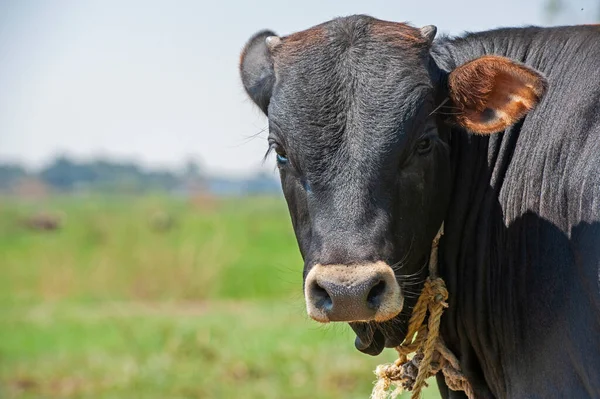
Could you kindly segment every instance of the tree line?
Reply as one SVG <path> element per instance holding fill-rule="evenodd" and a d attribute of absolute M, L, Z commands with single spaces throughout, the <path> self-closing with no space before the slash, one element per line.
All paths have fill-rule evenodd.
<path fill-rule="evenodd" d="M 188 161 L 180 170 L 170 170 L 158 168 L 145 168 L 135 162 L 100 159 L 78 161 L 66 156 L 59 156 L 44 167 L 36 171 L 30 171 L 18 163 L 0 163 L 0 192 L 11 192 L 24 182 L 37 181 L 52 191 L 63 193 L 87 191 L 129 193 L 165 192 L 169 193 L 214 192 L 218 194 L 240 194 L 278 191 L 279 186 L 273 176 L 260 173 L 250 178 L 240 179 L 219 178 L 206 175 L 195 161 Z"/>

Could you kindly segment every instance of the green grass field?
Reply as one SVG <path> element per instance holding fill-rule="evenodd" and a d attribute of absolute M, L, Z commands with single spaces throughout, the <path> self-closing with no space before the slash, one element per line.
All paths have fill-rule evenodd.
<path fill-rule="evenodd" d="M 0 199 L 0 398 L 369 398 L 375 365 L 395 359 L 391 349 L 375 359 L 355 351 L 350 328 L 346 325 L 319 326 L 305 316 L 301 287 L 301 262 L 285 205 L 281 199 L 263 198 L 194 202 L 161 198 L 128 199 L 91 196 L 29 202 Z M 57 231 L 34 231 L 23 226 L 22 220 L 40 211 L 61 214 L 65 224 Z M 156 214 L 170 214 L 174 223 L 168 230 L 153 228 Z M 431 387 L 425 398 L 438 397 Z"/>

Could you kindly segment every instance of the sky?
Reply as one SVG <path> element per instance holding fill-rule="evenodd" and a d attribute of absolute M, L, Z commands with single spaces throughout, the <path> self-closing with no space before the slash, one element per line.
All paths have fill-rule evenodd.
<path fill-rule="evenodd" d="M 197 160 L 210 174 L 245 175 L 260 170 L 273 170 L 273 162 L 261 163 L 266 148 L 266 119 L 245 95 L 238 73 L 239 53 L 247 39 L 258 30 L 269 28 L 282 35 L 307 28 L 335 17 L 360 13 L 391 21 L 407 21 L 416 26 L 435 24 L 442 33 L 457 34 L 506 26 L 539 25 L 595 22 L 597 0 L 572 0 L 562 16 L 550 22 L 544 15 L 544 0 L 446 0 L 342 1 L 306 0 L 291 2 L 280 0 L 243 1 L 63 0 L 50 1 L 0 0 L 0 162 L 20 162 L 31 168 L 40 168 L 58 154 L 66 154 L 77 158 L 108 157 L 138 161 L 147 166 L 178 168 L 189 159 Z"/>

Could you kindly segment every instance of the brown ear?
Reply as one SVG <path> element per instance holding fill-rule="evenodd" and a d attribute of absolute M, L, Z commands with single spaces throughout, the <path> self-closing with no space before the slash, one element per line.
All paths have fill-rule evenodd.
<path fill-rule="evenodd" d="M 487 134 L 499 132 L 518 121 L 537 105 L 546 90 L 546 81 L 541 74 L 528 67 L 499 56 L 483 56 L 460 66 L 450 73 L 448 81 L 450 98 L 458 109 L 458 113 L 455 119 L 459 125 L 474 133 Z"/>

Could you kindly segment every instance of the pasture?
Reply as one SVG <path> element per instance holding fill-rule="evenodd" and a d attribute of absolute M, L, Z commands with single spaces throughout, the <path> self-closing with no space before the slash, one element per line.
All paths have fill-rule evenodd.
<path fill-rule="evenodd" d="M 395 359 L 392 349 L 375 359 L 359 353 L 353 346 L 354 337 L 348 325 L 320 326 L 306 318 L 301 289 L 301 260 L 283 199 L 259 198 L 190 201 L 155 197 L 137 198 L 84 196 L 54 198 L 42 201 L 0 199 L 0 398 L 349 398 L 369 398 L 375 365 Z M 56 231 L 38 231 L 27 227 L 23 221 L 37 212 L 60 215 L 62 226 Z M 438 397 L 431 387 L 425 398 Z"/>

